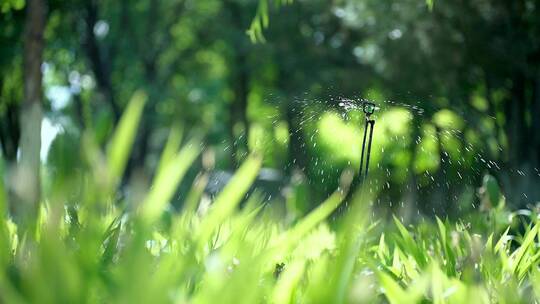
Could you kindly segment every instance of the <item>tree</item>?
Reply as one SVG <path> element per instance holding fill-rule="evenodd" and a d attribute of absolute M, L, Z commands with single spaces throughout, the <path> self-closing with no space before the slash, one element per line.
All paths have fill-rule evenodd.
<path fill-rule="evenodd" d="M 23 81 L 22 69 L 21 65 L 22 59 L 22 45 L 20 38 L 23 29 L 24 19 L 24 13 L 22 9 L 18 7 L 0 14 L 0 27 L 5 30 L 0 32 L 0 145 L 3 158 L 7 161 L 8 165 L 13 165 L 16 161 L 17 151 L 19 146 L 20 130 L 19 120 L 20 116 L 20 100 L 22 99 L 23 91 L 22 85 Z"/>
<path fill-rule="evenodd" d="M 23 225 L 27 225 L 31 228 L 35 219 L 40 199 L 40 159 L 41 137 L 42 107 L 42 75 L 41 68 L 43 61 L 44 39 L 44 33 L 46 18 L 46 5 L 45 0 L 29 0 L 27 4 L 24 37 L 23 73 L 24 77 L 24 95 L 21 107 L 21 118 L 20 159 L 16 177 L 18 200 L 15 207 L 17 217 L 21 218 Z"/>

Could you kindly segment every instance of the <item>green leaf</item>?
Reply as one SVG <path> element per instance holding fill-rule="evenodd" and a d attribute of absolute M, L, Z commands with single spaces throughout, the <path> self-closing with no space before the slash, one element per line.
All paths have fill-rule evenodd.
<path fill-rule="evenodd" d="M 107 161 L 112 181 L 115 185 L 121 179 L 124 172 L 133 143 L 135 139 L 136 133 L 145 103 L 147 99 L 147 95 L 143 91 L 138 91 L 133 96 L 120 120 L 113 136 L 109 144 L 107 154 Z"/>
<path fill-rule="evenodd" d="M 191 188 L 189 191 L 183 206 L 183 212 L 189 214 L 193 213 L 196 211 L 205 188 L 207 186 L 209 177 L 208 173 L 204 173 L 198 175 L 195 179 Z"/>
<path fill-rule="evenodd" d="M 246 32 L 253 44 L 258 42 L 262 43 L 266 42 L 263 32 L 264 29 L 268 28 L 269 24 L 269 6 L 268 2 L 271 0 L 259 0 L 259 2 L 256 14 L 251 23 L 249 28 Z M 283 1 L 275 1 L 275 7 L 277 8 L 284 5 L 293 3 L 293 0 L 285 0 Z"/>
<path fill-rule="evenodd" d="M 273 292 L 273 299 L 272 303 L 294 303 L 293 296 L 301 279 L 304 272 L 305 265 L 305 261 L 301 260 L 297 260 L 287 265 L 284 272 L 281 274 L 279 279 Z"/>
<path fill-rule="evenodd" d="M 7 197 L 6 192 L 4 187 L 4 183 L 3 179 L 0 179 L 0 239 L 0 244 L 1 248 L 3 248 L 0 252 L 0 269 L 4 269 L 8 262 L 10 257 L 10 252 L 11 246 L 9 238 L 9 233 L 7 225 Z M 0 174 L 0 178 L 3 176 Z"/>
<path fill-rule="evenodd" d="M 106 239 L 106 242 L 104 246 L 104 251 L 101 258 L 103 266 L 104 265 L 106 265 L 112 262 L 115 254 L 117 253 L 118 243 L 119 238 L 121 229 L 121 222 L 118 222 L 118 223 L 109 233 Z"/>
<path fill-rule="evenodd" d="M 378 272 L 377 275 L 380 284 L 383 289 L 383 292 L 390 303 L 394 304 L 407 303 L 415 303 L 411 302 L 405 300 L 408 299 L 408 295 L 406 291 L 391 277 L 383 272 Z"/>
<path fill-rule="evenodd" d="M 521 245 L 512 255 L 512 260 L 511 269 L 512 273 L 516 272 L 519 268 L 521 264 L 524 259 L 525 254 L 528 253 L 530 247 L 534 244 L 534 240 L 536 237 L 538 233 L 538 225 L 535 225 L 525 236 L 525 238 Z"/>
<path fill-rule="evenodd" d="M 433 0 L 426 0 L 426 3 L 430 11 L 433 10 L 433 6 L 434 4 Z"/>
<path fill-rule="evenodd" d="M 504 251 L 504 247 L 507 243 L 508 240 L 507 239 L 510 228 L 509 226 L 501 236 L 499 240 L 496 244 L 494 248 L 494 252 L 496 253 L 500 251 L 500 250 Z"/>
<path fill-rule="evenodd" d="M 492 206 L 497 206 L 499 203 L 501 195 L 500 188 L 498 183 L 496 179 L 492 175 L 486 174 L 483 178 L 483 185 L 482 187 L 487 195 Z"/>
<path fill-rule="evenodd" d="M 6 194 L 4 182 L 3 175 L 0 175 L 0 185 L 0 219 L 2 222 L 6 220 L 7 210 L 7 194 Z M 2 172 L 0 172 L 0 173 L 4 173 Z"/>
<path fill-rule="evenodd" d="M 380 260 L 385 261 L 388 259 L 389 251 L 389 250 L 385 242 L 385 236 L 383 232 L 380 237 L 378 246 L 377 247 L 377 254 Z"/>
<path fill-rule="evenodd" d="M 413 256 L 418 264 L 422 267 L 426 266 L 425 256 L 419 249 L 417 244 L 410 233 L 397 218 L 393 215 L 394 222 L 400 232 L 403 249 L 404 252 L 410 252 Z"/>
<path fill-rule="evenodd" d="M 160 158 L 159 164 L 157 168 L 156 174 L 159 175 L 166 167 L 171 160 L 172 160 L 179 149 L 182 140 L 183 130 L 180 126 L 173 126 L 170 131 L 168 139 Z"/>
<path fill-rule="evenodd" d="M 211 237 L 213 233 L 234 210 L 241 200 L 244 197 L 254 181 L 260 169 L 262 162 L 262 158 L 256 155 L 251 155 L 242 165 L 217 198 L 211 207 L 208 214 L 203 218 L 200 227 L 200 244 L 205 244 Z"/>
<path fill-rule="evenodd" d="M 283 236 L 283 242 L 279 242 L 286 248 L 294 244 L 299 241 L 302 237 L 322 221 L 328 217 L 341 203 L 343 199 L 343 195 L 340 191 L 336 191 L 325 201 L 317 208 L 302 219 Z"/>
<path fill-rule="evenodd" d="M 447 237 L 447 233 L 445 224 L 437 217 L 436 218 L 437 224 L 439 229 L 440 241 L 440 243 L 444 252 L 446 259 L 446 269 L 448 274 L 454 275 L 455 273 L 455 255 L 454 253 Z"/>
<path fill-rule="evenodd" d="M 0 2 L 0 8 L 2 13 L 6 13 L 10 11 L 11 10 L 20 10 L 25 7 L 25 0 L 4 0 Z"/>
<path fill-rule="evenodd" d="M 162 214 L 173 195 L 178 185 L 189 168 L 200 152 L 199 143 L 199 139 L 192 139 L 176 155 L 163 166 L 163 168 L 155 178 L 151 189 L 144 202 L 143 202 L 141 214 L 144 219 L 151 222 L 155 220 Z"/>

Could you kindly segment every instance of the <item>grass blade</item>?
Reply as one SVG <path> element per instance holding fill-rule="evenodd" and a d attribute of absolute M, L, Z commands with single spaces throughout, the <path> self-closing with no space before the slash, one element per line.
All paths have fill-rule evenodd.
<path fill-rule="evenodd" d="M 143 91 L 138 91 L 133 96 L 120 120 L 108 147 L 107 155 L 107 159 L 111 177 L 114 184 L 115 184 L 121 179 L 124 172 L 133 143 L 135 139 L 136 133 L 145 103 L 147 99 L 147 95 Z"/>
<path fill-rule="evenodd" d="M 216 228 L 221 225 L 226 218 L 231 214 L 250 188 L 256 177 L 260 169 L 262 162 L 262 158 L 256 155 L 252 155 L 244 162 L 237 172 L 218 196 L 205 218 L 203 218 L 200 227 L 200 244 L 206 244 L 211 237 Z"/>
<path fill-rule="evenodd" d="M 194 139 L 185 145 L 180 152 L 175 155 L 164 167 L 164 168 L 155 178 L 151 189 L 143 203 L 141 213 L 144 219 L 148 221 L 153 221 L 162 214 L 173 195 L 178 185 L 189 168 L 200 152 L 198 139 Z"/>

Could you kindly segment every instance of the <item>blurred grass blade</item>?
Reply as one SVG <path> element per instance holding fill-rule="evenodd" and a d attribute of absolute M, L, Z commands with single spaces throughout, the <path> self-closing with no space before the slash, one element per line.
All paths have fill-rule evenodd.
<path fill-rule="evenodd" d="M 508 235 L 510 228 L 511 227 L 508 227 L 499 239 L 499 241 L 495 244 L 494 251 L 496 253 L 500 251 L 502 249 L 504 249 L 504 247 L 508 242 Z"/>
<path fill-rule="evenodd" d="M 391 277 L 383 272 L 378 272 L 377 277 L 385 295 L 389 302 L 393 304 L 398 304 L 405 303 L 405 299 L 407 298 L 407 294 L 405 290 Z M 410 301 L 406 303 L 411 303 Z"/>
<path fill-rule="evenodd" d="M 151 189 L 143 203 L 141 213 L 143 218 L 149 222 L 153 221 L 162 214 L 173 195 L 178 185 L 189 168 L 200 152 L 199 143 L 199 139 L 192 139 L 165 165 L 163 169 L 154 179 Z"/>
<path fill-rule="evenodd" d="M 209 173 L 203 173 L 198 175 L 195 179 L 191 188 L 188 193 L 182 209 L 183 213 L 190 214 L 196 211 L 199 205 L 201 198 L 208 183 L 209 177 Z"/>
<path fill-rule="evenodd" d="M 7 214 L 7 195 L 5 189 L 3 176 L 1 174 L 0 177 L 0 219 L 2 220 L 2 224 L 4 224 L 4 221 Z"/>
<path fill-rule="evenodd" d="M 400 232 L 403 249 L 403 251 L 411 253 L 414 257 L 417 263 L 422 267 L 426 266 L 425 256 L 418 247 L 417 243 L 415 241 L 410 233 L 400 221 L 400 220 L 393 216 L 394 222 Z"/>
<path fill-rule="evenodd" d="M 0 174 L 0 234 L 0 245 L 2 249 L 0 249 L 0 271 L 4 271 L 5 267 L 8 263 L 10 257 L 11 247 L 11 243 L 9 238 L 9 234 L 7 224 L 7 197 L 4 185 L 4 182 Z"/>
<path fill-rule="evenodd" d="M 433 10 L 434 0 L 426 0 L 426 3 L 430 11 L 432 11 Z"/>
<path fill-rule="evenodd" d="M 533 266 L 540 260 L 540 252 L 536 252 L 533 256 L 531 256 L 523 262 L 521 262 L 518 268 L 518 280 L 522 280 L 528 272 L 534 270 L 532 269 L 537 269 L 537 268 Z"/>
<path fill-rule="evenodd" d="M 355 195 L 353 201 L 353 205 L 348 214 L 346 215 L 344 225 L 340 231 L 339 238 L 339 254 L 336 260 L 334 284 L 333 288 L 335 291 L 334 303 L 345 303 L 347 299 L 347 291 L 354 274 L 358 258 L 361 254 L 361 246 L 365 243 L 367 233 L 374 227 L 368 227 L 369 213 L 370 207 L 369 203 L 372 198 L 363 187 Z"/>
<path fill-rule="evenodd" d="M 119 221 L 117 225 L 111 230 L 107 237 L 105 241 L 104 250 L 101 259 L 103 265 L 105 266 L 113 261 L 113 259 L 117 251 L 119 238 L 120 237 L 121 227 L 121 222 Z"/>
<path fill-rule="evenodd" d="M 250 188 L 256 177 L 260 169 L 262 162 L 262 158 L 256 155 L 252 155 L 246 159 L 246 160 L 215 200 L 208 213 L 202 220 L 200 227 L 200 244 L 205 244 L 211 237 L 215 229 L 231 214 Z"/>
<path fill-rule="evenodd" d="M 179 126 L 173 126 L 170 131 L 168 139 L 160 158 L 159 164 L 156 171 L 156 175 L 158 175 L 165 169 L 167 164 L 172 160 L 177 152 L 180 148 L 181 140 L 182 142 L 183 129 Z"/>
<path fill-rule="evenodd" d="M 389 275 L 381 271 L 377 271 L 376 273 L 380 284 L 386 297 L 390 303 L 402 304 L 405 303 L 419 303 L 428 284 L 426 276 L 422 277 L 418 280 L 410 283 L 408 289 L 403 288 L 396 280 Z"/>
<path fill-rule="evenodd" d="M 442 248 L 445 255 L 446 260 L 444 264 L 448 274 L 455 275 L 455 255 L 453 251 L 447 235 L 447 230 L 445 224 L 436 216 L 436 220 L 439 231 L 440 239 L 440 243 Z"/>
<path fill-rule="evenodd" d="M 381 233 L 381 235 L 379 239 L 379 243 L 377 247 L 377 254 L 378 258 L 382 261 L 386 261 L 388 259 L 389 251 L 388 247 L 385 242 L 385 234 L 383 233 Z"/>
<path fill-rule="evenodd" d="M 279 279 L 273 291 L 273 299 L 272 303 L 278 304 L 295 303 L 293 297 L 299 283 L 301 281 L 305 266 L 305 262 L 301 260 L 292 263 L 288 265 L 284 272 L 280 275 Z"/>
<path fill-rule="evenodd" d="M 525 236 L 525 238 L 521 245 L 512 255 L 512 260 L 511 269 L 512 273 L 516 272 L 519 268 L 523 260 L 527 260 L 523 257 L 529 256 L 528 255 L 530 247 L 534 244 L 534 241 L 538 233 L 538 224 L 533 226 L 533 227 Z"/>
<path fill-rule="evenodd" d="M 292 245 L 299 241 L 303 236 L 329 216 L 340 204 L 344 198 L 342 193 L 340 191 L 336 191 L 325 201 L 321 205 L 311 212 L 297 223 L 294 227 L 287 231 L 283 237 L 283 241 L 279 244 L 285 248 Z"/>
<path fill-rule="evenodd" d="M 110 172 L 113 183 L 117 183 L 121 179 L 124 172 L 133 143 L 135 139 L 136 133 L 141 117 L 143 109 L 147 99 L 147 95 L 141 91 L 137 91 L 133 96 L 130 101 L 127 108 L 121 118 L 117 126 L 113 136 L 109 144 L 107 152 L 107 159 Z"/>
<path fill-rule="evenodd" d="M 343 173 L 339 189 L 337 190 L 321 204 L 302 219 L 293 227 L 284 233 L 281 237 L 279 242 L 269 251 L 266 254 L 270 256 L 276 254 L 281 250 L 286 250 L 298 242 L 303 236 L 309 232 L 334 212 L 343 201 L 347 193 L 343 189 L 348 189 L 352 180 L 352 176 L 349 171 Z M 346 221 L 347 222 L 351 223 L 350 229 L 354 230 L 358 226 L 355 224 L 363 222 L 356 222 L 350 219 L 355 219 L 358 214 L 364 215 L 364 213 L 359 211 L 365 208 L 364 204 L 357 202 L 355 207 L 350 211 Z"/>

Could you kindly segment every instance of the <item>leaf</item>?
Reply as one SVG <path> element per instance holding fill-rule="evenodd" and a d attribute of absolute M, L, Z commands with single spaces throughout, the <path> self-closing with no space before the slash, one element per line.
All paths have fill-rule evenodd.
<path fill-rule="evenodd" d="M 200 244 L 204 244 L 209 240 L 213 233 L 234 210 L 251 186 L 255 179 L 260 169 L 262 162 L 261 157 L 252 154 L 243 164 L 218 196 L 211 207 L 207 216 L 203 218 L 200 227 Z"/>
<path fill-rule="evenodd" d="M 3 179 L 0 179 L 0 240 L 0 245 L 3 249 L 0 252 L 0 269 L 5 269 L 5 264 L 6 266 L 8 262 L 10 257 L 9 251 L 10 253 L 11 246 L 9 238 L 9 233 L 7 225 L 7 196 L 5 191 Z"/>
<path fill-rule="evenodd" d="M 434 3 L 433 0 L 426 0 L 426 3 L 430 11 L 434 10 L 433 9 L 433 7 Z"/>
<path fill-rule="evenodd" d="M 403 251 L 407 252 L 408 251 L 412 254 L 419 266 L 423 267 L 426 265 L 425 256 L 421 252 L 417 244 L 409 232 L 397 218 L 393 216 L 394 221 L 401 235 L 402 239 L 401 238 L 404 247 Z"/>
<path fill-rule="evenodd" d="M 439 234 L 441 238 L 440 243 L 444 252 L 446 259 L 447 259 L 446 264 L 447 273 L 454 275 L 455 273 L 455 256 L 447 238 L 447 233 L 445 224 L 438 218 L 440 217 L 436 217 L 437 224 L 439 229 Z"/>
<path fill-rule="evenodd" d="M 524 278 L 527 272 L 533 269 L 537 269 L 537 268 L 532 266 L 540 260 L 540 252 L 536 252 L 533 256 L 530 257 L 525 261 L 521 263 L 520 264 L 518 268 L 518 279 L 521 280 Z"/>
<path fill-rule="evenodd" d="M 508 239 L 508 235 L 510 228 L 509 226 L 502 235 L 499 240 L 496 244 L 494 248 L 494 252 L 496 253 L 503 249 L 504 249 L 504 247 L 507 243 Z"/>
<path fill-rule="evenodd" d="M 272 303 L 293 303 L 293 296 L 302 277 L 304 273 L 305 264 L 305 260 L 297 260 L 287 265 L 284 272 L 280 276 L 278 281 L 273 291 L 273 299 Z"/>
<path fill-rule="evenodd" d="M 102 265 L 105 266 L 112 262 L 115 255 L 117 251 L 117 247 L 121 229 L 121 222 L 118 222 L 118 223 L 115 228 L 112 229 L 109 234 L 106 240 L 105 248 L 101 258 L 102 262 Z"/>
<path fill-rule="evenodd" d="M 514 273 L 518 270 L 521 263 L 525 255 L 528 251 L 531 245 L 534 244 L 534 240 L 536 237 L 538 233 L 538 225 L 535 225 L 526 235 L 524 240 L 521 244 L 521 245 L 512 255 L 513 261 L 511 265 L 511 269 L 512 273 Z"/>
<path fill-rule="evenodd" d="M 148 221 L 153 221 L 162 214 L 173 195 L 183 177 L 193 162 L 200 152 L 198 139 L 192 139 L 183 147 L 181 151 L 174 156 L 163 168 L 161 172 L 155 177 L 151 189 L 143 203 L 141 213 L 143 218 Z"/>
<path fill-rule="evenodd" d="M 317 208 L 302 219 L 283 236 L 283 241 L 281 244 L 285 248 L 294 244 L 300 240 L 301 238 L 318 224 L 325 219 L 339 206 L 343 199 L 343 194 L 339 191 L 337 191 L 333 194 Z"/>
<path fill-rule="evenodd" d="M 269 6 L 268 2 L 271 0 L 259 0 L 259 2 L 256 14 L 252 20 L 249 29 L 246 30 L 246 33 L 249 37 L 252 43 L 256 43 L 258 42 L 262 43 L 266 42 L 263 32 L 264 29 L 268 28 L 269 24 Z M 283 1 L 275 1 L 275 7 L 277 8 L 284 5 L 293 3 L 293 0 L 285 0 Z"/>
<path fill-rule="evenodd" d="M 135 139 L 136 133 L 145 103 L 147 99 L 147 95 L 142 91 L 137 91 L 133 96 L 120 120 L 108 147 L 107 156 L 107 161 L 112 181 L 116 184 L 121 179 L 124 172 L 133 143 Z"/>
<path fill-rule="evenodd" d="M 196 211 L 199 204 L 201 198 L 208 183 L 209 176 L 208 173 L 204 173 L 197 176 L 194 181 L 192 186 L 188 193 L 186 198 L 182 209 L 183 213 L 190 214 Z"/>
<path fill-rule="evenodd" d="M 483 178 L 483 185 L 482 187 L 486 193 L 490 202 L 492 206 L 497 206 L 499 203 L 501 195 L 500 188 L 496 179 L 492 175 L 488 174 L 486 174 Z"/>
<path fill-rule="evenodd" d="M 410 302 L 406 300 L 408 297 L 407 292 L 391 277 L 383 272 L 378 272 L 377 275 L 380 284 L 383 289 L 383 292 L 390 303 L 394 304 L 407 303 L 413 303 L 415 302 Z"/>
<path fill-rule="evenodd" d="M 168 163 L 172 160 L 179 149 L 182 140 L 183 130 L 178 126 L 173 126 L 170 131 L 168 139 L 160 158 L 159 164 L 157 168 L 156 175 L 159 175 L 166 167 Z"/>
<path fill-rule="evenodd" d="M 492 252 L 493 250 L 493 233 L 491 233 L 488 238 L 486 242 L 485 247 L 488 252 Z"/>
<path fill-rule="evenodd" d="M 365 188 L 361 188 L 353 198 L 353 204 L 349 210 L 338 236 L 338 246 L 337 250 L 338 254 L 335 260 L 334 273 L 330 281 L 332 282 L 329 287 L 333 294 L 332 303 L 345 303 L 349 295 L 348 291 L 355 274 L 358 258 L 362 252 L 361 247 L 366 242 L 368 233 L 374 226 L 368 226 L 368 224 L 371 196 L 364 191 Z M 351 179 L 345 178 L 340 187 L 342 189 L 349 189 Z M 336 194 L 346 195 L 338 190 Z"/>
<path fill-rule="evenodd" d="M 2 179 L 4 178 L 0 179 L 0 219 L 3 225 L 5 220 L 6 219 L 8 202 L 7 201 L 7 194 L 5 190 L 4 179 Z M 2 177 L 2 173 L 0 170 L 0 177 Z"/>
<path fill-rule="evenodd" d="M 377 247 L 377 254 L 380 260 L 381 259 L 384 263 L 387 259 L 389 254 L 389 250 L 385 242 L 385 236 L 383 232 L 380 237 L 378 246 Z"/>

